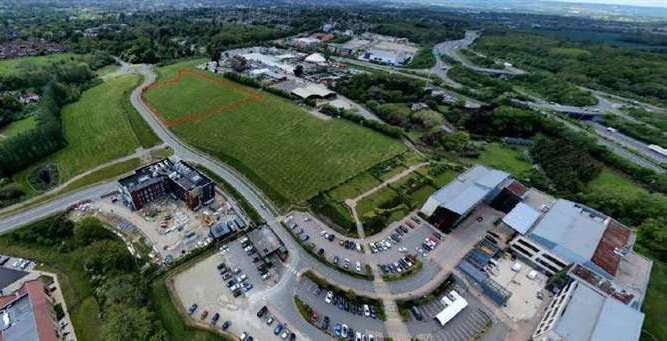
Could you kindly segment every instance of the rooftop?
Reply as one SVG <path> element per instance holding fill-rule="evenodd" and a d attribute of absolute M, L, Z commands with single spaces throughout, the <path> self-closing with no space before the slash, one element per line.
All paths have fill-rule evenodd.
<path fill-rule="evenodd" d="M 553 329 L 565 340 L 589 340 L 594 341 L 613 340 L 622 341 L 639 340 L 644 314 L 623 304 L 617 300 L 609 298 L 582 284 L 577 284 L 565 310 Z"/>
<path fill-rule="evenodd" d="M 258 254 L 263 257 L 264 257 L 278 250 L 282 245 L 281 241 L 273 231 L 267 226 L 265 225 L 260 227 L 249 232 L 247 235 L 249 239 L 253 244 L 257 250 Z"/>
<path fill-rule="evenodd" d="M 119 180 L 120 185 L 125 187 L 130 191 L 132 191 L 150 184 L 162 181 L 165 176 L 171 179 L 182 188 L 188 191 L 198 187 L 204 186 L 210 183 L 210 179 L 183 161 L 172 162 L 171 160 L 165 159 L 138 169 L 131 175 Z"/>
<path fill-rule="evenodd" d="M 0 267 L 0 290 L 4 289 L 4 288 L 22 278 L 28 274 L 27 272 L 12 269 L 4 267 Z"/>
<path fill-rule="evenodd" d="M 585 263 L 592 258 L 605 230 L 609 218 L 599 212 L 580 204 L 560 198 L 543 216 L 528 235 L 528 237 L 538 242 L 560 256 L 572 262 Z"/>
<path fill-rule="evenodd" d="M 533 226 L 542 213 L 536 210 L 524 203 L 519 202 L 509 213 L 502 218 L 502 221 L 513 229 L 523 235 L 527 233 L 529 229 Z"/>
<path fill-rule="evenodd" d="M 15 294 L 0 297 L 0 301 L 2 305 L 0 308 L 0 324 L 2 327 L 0 333 L 0 340 L 5 341 L 24 341 L 28 340 L 53 341 L 57 340 L 53 321 L 51 317 L 51 310 L 50 303 L 44 291 L 44 285 L 39 279 L 26 282 Z"/>
<path fill-rule="evenodd" d="M 478 165 L 471 168 L 431 195 L 422 209 L 425 214 L 430 215 L 435 211 L 438 206 L 443 207 L 458 214 L 464 214 L 470 209 L 480 202 L 483 198 L 508 178 L 510 174 L 497 170 Z"/>

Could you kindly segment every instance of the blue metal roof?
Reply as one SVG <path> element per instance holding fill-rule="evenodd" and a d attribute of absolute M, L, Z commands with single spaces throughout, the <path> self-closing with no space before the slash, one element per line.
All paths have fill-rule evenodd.
<path fill-rule="evenodd" d="M 556 323 L 554 330 L 565 340 L 602 341 L 612 340 L 617 341 L 635 341 L 639 339 L 644 314 L 622 303 L 611 297 L 606 297 L 582 283 L 578 283 L 562 316 Z"/>
<path fill-rule="evenodd" d="M 607 217 L 583 205 L 559 198 L 549 210 L 530 232 L 528 236 L 535 241 L 549 248 L 555 253 L 569 261 L 583 263 L 591 259 L 605 230 Z"/>

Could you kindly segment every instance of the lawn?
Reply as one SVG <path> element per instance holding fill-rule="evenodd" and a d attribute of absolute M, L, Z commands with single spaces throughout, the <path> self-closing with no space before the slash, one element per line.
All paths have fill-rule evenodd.
<path fill-rule="evenodd" d="M 642 310 L 646 315 L 643 327 L 642 341 L 646 341 L 663 340 L 667 339 L 667 265 L 659 261 L 655 260 L 652 267 L 651 277 Z"/>
<path fill-rule="evenodd" d="M 123 103 L 129 90 L 136 86 L 139 76 L 132 75 L 111 79 L 84 92 L 78 101 L 63 107 L 62 118 L 67 146 L 45 159 L 44 163 L 53 163 L 58 167 L 61 183 L 80 173 L 104 163 L 133 153 L 140 145 L 139 140 L 133 130 Z M 18 174 L 17 178 L 25 178 L 30 169 Z"/>
<path fill-rule="evenodd" d="M 247 176 L 281 206 L 304 201 L 321 191 L 327 190 L 380 162 L 396 155 L 406 149 L 400 142 L 350 122 L 336 119 L 324 120 L 312 116 L 289 100 L 227 81 L 217 82 L 211 81 L 209 86 L 201 88 L 199 93 L 190 93 L 186 90 L 190 83 L 177 83 L 170 86 L 169 93 L 176 98 L 171 103 L 182 101 L 196 101 L 220 104 L 230 99 L 229 92 L 239 90 L 252 96 L 260 95 L 261 99 L 231 107 L 211 115 L 173 125 L 171 129 L 186 142 L 228 163 Z M 150 102 L 151 99 L 160 98 L 167 87 L 149 89 L 145 94 L 150 104 L 165 115 L 178 115 L 182 110 L 168 106 L 161 102 Z M 160 69 L 160 76 L 165 77 L 176 75 L 176 70 L 185 64 L 181 63 Z"/>
<path fill-rule="evenodd" d="M 366 192 L 376 186 L 382 184 L 379 180 L 367 172 L 365 172 L 358 175 L 339 186 L 329 192 L 330 197 L 341 202 L 345 200 L 354 198 Z"/>
<path fill-rule="evenodd" d="M 20 71 L 29 70 L 37 66 L 44 65 L 50 63 L 74 59 L 78 57 L 79 55 L 71 53 L 61 53 L 57 54 L 42 56 L 25 57 L 3 60 L 0 61 L 0 74 L 4 75 L 16 73 Z"/>
<path fill-rule="evenodd" d="M 359 216 L 363 216 L 370 213 L 374 212 L 374 209 L 377 208 L 393 199 L 399 194 L 390 187 L 386 187 L 366 197 L 357 203 L 356 211 Z"/>
<path fill-rule="evenodd" d="M 497 143 L 489 143 L 491 144 L 486 144 L 478 159 L 472 161 L 475 163 L 479 163 L 490 167 L 499 169 L 510 173 L 515 176 L 519 176 L 530 170 L 532 166 L 523 156 L 523 152 L 524 148 L 504 145 Z"/>
<path fill-rule="evenodd" d="M 647 192 L 648 191 L 635 182 L 623 175 L 605 166 L 598 177 L 588 183 L 587 188 L 588 192 L 600 192 L 617 194 L 615 196 L 626 197 L 636 197 Z"/>
<path fill-rule="evenodd" d="M 11 123 L 5 127 L 0 130 L 0 140 L 12 137 L 29 130 L 36 126 L 37 121 L 36 116 L 32 115 L 17 121 Z"/>

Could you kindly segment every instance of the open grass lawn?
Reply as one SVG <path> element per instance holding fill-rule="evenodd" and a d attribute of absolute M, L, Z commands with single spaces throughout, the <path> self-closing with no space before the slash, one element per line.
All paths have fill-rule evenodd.
<path fill-rule="evenodd" d="M 133 130 L 122 102 L 128 91 L 137 85 L 138 76 L 131 75 L 111 79 L 84 92 L 79 101 L 65 106 L 62 112 L 62 118 L 67 144 L 64 148 L 45 159 L 43 163 L 53 163 L 58 167 L 61 183 L 80 173 L 104 163 L 133 153 L 140 145 L 139 140 Z M 20 179 L 25 179 L 31 170 L 29 169 L 16 175 Z"/>
<path fill-rule="evenodd" d="M 366 192 L 376 186 L 382 184 L 379 180 L 367 172 L 363 172 L 339 186 L 329 192 L 330 197 L 333 199 L 341 202 L 345 200 L 354 198 Z"/>
<path fill-rule="evenodd" d="M 69 53 L 60 53 L 43 56 L 38 56 L 17 58 L 4 60 L 0 60 L 0 75 L 12 74 L 21 71 L 25 71 L 33 68 L 36 66 L 60 61 L 69 60 L 77 57 L 77 54 Z"/>
<path fill-rule="evenodd" d="M 12 137 L 29 130 L 36 126 L 37 122 L 36 116 L 32 115 L 25 118 L 11 123 L 5 127 L 0 130 L 0 141 L 3 139 Z"/>
<path fill-rule="evenodd" d="M 357 212 L 360 217 L 365 215 L 374 211 L 374 209 L 398 196 L 398 193 L 390 187 L 386 187 L 374 193 L 358 202 L 356 208 Z"/>
<path fill-rule="evenodd" d="M 478 159 L 473 159 L 473 163 L 478 163 L 508 172 L 515 176 L 519 176 L 524 173 L 530 170 L 532 166 L 529 162 L 523 159 L 523 152 L 524 148 L 520 147 L 510 146 L 498 143 L 489 143 L 491 144 L 486 144 Z"/>
<path fill-rule="evenodd" d="M 626 197 L 635 197 L 642 194 L 647 193 L 647 190 L 643 188 L 643 187 L 627 177 L 605 166 L 599 176 L 595 179 L 588 183 L 587 188 L 588 192 L 598 192 L 613 193 L 619 196 Z"/>
<path fill-rule="evenodd" d="M 405 150 L 401 142 L 350 122 L 336 119 L 322 120 L 309 114 L 289 100 L 261 91 L 262 99 L 213 114 L 204 118 L 175 125 L 171 129 L 189 144 L 222 160 L 246 175 L 281 206 L 304 201 L 322 190 L 327 190 L 364 170 Z M 195 101 L 223 103 L 229 96 L 230 87 L 237 89 L 240 85 L 228 82 L 222 83 L 210 82 L 209 86 L 201 88 L 201 92 L 187 95 L 187 83 L 177 83 L 168 91 L 175 97 L 174 101 Z M 178 109 L 171 108 L 160 103 L 150 103 L 150 98 L 159 98 L 166 87 L 158 87 L 147 91 L 146 96 L 150 104 L 164 113 L 179 113 Z M 178 66 L 170 66 L 160 71 L 162 76 L 175 74 L 174 69 Z M 257 94 L 256 90 L 241 86 L 245 92 Z"/>
<path fill-rule="evenodd" d="M 667 264 L 658 261 L 654 261 L 649 285 L 642 309 L 646 315 L 643 327 L 643 331 L 641 341 L 646 341 L 663 340 L 667 339 Z"/>

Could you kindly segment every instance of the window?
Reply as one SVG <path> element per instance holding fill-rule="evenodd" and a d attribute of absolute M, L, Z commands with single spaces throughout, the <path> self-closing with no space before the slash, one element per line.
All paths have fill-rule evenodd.
<path fill-rule="evenodd" d="M 513 248 L 519 251 L 525 255 L 529 257 L 531 257 L 534 255 L 525 249 L 521 247 L 514 243 Z"/>
<path fill-rule="evenodd" d="M 540 251 L 539 248 L 538 248 L 527 242 L 523 239 L 519 239 L 517 242 L 530 249 L 534 251 L 534 252 L 538 252 Z"/>
<path fill-rule="evenodd" d="M 539 258 L 535 261 L 538 263 L 542 265 L 548 269 L 555 273 L 561 270 L 559 270 L 559 269 L 541 259 L 542 258 Z"/>
<path fill-rule="evenodd" d="M 543 254 L 542 256 L 546 259 L 559 266 L 562 268 L 566 267 L 567 264 L 565 264 L 552 256 L 548 254 Z"/>

